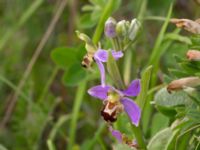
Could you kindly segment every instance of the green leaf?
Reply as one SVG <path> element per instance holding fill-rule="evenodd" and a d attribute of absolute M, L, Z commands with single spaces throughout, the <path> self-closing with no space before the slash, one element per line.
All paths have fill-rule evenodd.
<path fill-rule="evenodd" d="M 191 35 L 192 46 L 191 44 L 190 49 L 199 49 L 200 51 L 200 44 L 199 46 L 200 40 L 200 35 L 193 35 L 192 37 Z"/>
<path fill-rule="evenodd" d="M 159 105 L 157 105 L 156 108 L 163 114 L 169 117 L 172 117 L 176 115 L 177 113 L 175 109 L 173 108 L 164 107 Z"/>
<path fill-rule="evenodd" d="M 164 150 L 166 146 L 166 145 L 168 142 L 170 138 L 173 134 L 172 130 L 169 128 L 165 128 L 167 129 L 164 129 L 159 132 L 154 136 L 153 137 L 150 141 L 147 147 L 148 149 L 149 150 Z"/>
<path fill-rule="evenodd" d="M 193 75 L 199 71 L 199 69 L 198 69 L 194 67 L 193 67 L 187 63 L 184 62 L 179 64 L 183 70 L 184 70 L 191 75 Z"/>
<path fill-rule="evenodd" d="M 182 70 L 174 69 L 169 69 L 170 74 L 178 78 L 187 77 L 189 76 L 187 73 Z"/>
<path fill-rule="evenodd" d="M 9 150 L 7 148 L 0 144 L 0 150 Z"/>
<path fill-rule="evenodd" d="M 192 40 L 191 42 L 190 38 L 186 37 L 188 36 L 184 36 L 174 33 L 169 33 L 165 35 L 165 39 L 169 40 L 167 39 L 172 40 L 176 40 L 183 43 L 190 45 L 192 44 Z"/>
<path fill-rule="evenodd" d="M 111 53 L 111 51 L 109 51 L 108 61 L 107 64 L 107 68 L 109 73 L 111 77 L 114 82 L 114 84 L 118 87 L 116 88 L 123 89 L 124 89 L 124 84 L 121 77 L 116 61 L 113 57 Z"/>
<path fill-rule="evenodd" d="M 87 28 L 91 28 L 95 26 L 96 24 L 97 23 L 93 21 L 91 17 L 91 14 L 89 13 L 85 13 L 87 14 L 82 15 L 78 21 L 78 28 L 84 29 Z"/>
<path fill-rule="evenodd" d="M 68 68 L 69 66 L 78 61 L 77 54 L 77 49 L 73 48 L 65 47 L 60 47 L 56 48 L 52 51 L 51 56 L 54 62 L 60 67 L 64 69 Z"/>
<path fill-rule="evenodd" d="M 183 57 L 177 56 L 179 55 L 174 54 L 173 56 L 175 59 L 177 63 L 180 63 L 188 61 Z"/>
<path fill-rule="evenodd" d="M 96 6 L 104 7 L 105 6 L 105 2 L 107 1 L 103 0 L 89 0 L 91 4 L 92 3 L 95 7 Z"/>
<path fill-rule="evenodd" d="M 170 92 L 169 94 L 166 88 L 162 88 L 161 90 L 156 93 L 155 98 L 154 100 L 156 105 L 159 105 L 165 107 L 173 107 L 182 105 L 186 105 L 191 104 L 192 100 L 191 99 L 185 92 L 181 91 L 174 92 L 170 94 Z"/>
<path fill-rule="evenodd" d="M 141 109 L 143 109 L 143 108 L 145 104 L 147 99 L 147 95 L 149 87 L 150 81 L 151 76 L 152 66 L 149 66 L 149 67 L 145 69 L 142 73 L 141 84 L 141 91 L 138 97 L 137 98 L 136 102 L 137 102 Z"/>
<path fill-rule="evenodd" d="M 156 93 L 154 100 L 154 101 L 156 105 L 157 109 L 165 115 L 170 116 L 168 117 L 174 116 L 176 115 L 176 111 L 175 108 L 179 106 L 183 106 L 191 104 L 192 102 L 191 98 L 184 92 L 182 91 L 172 92 L 174 93 L 169 94 L 166 88 L 164 88 L 162 89 Z"/>
<path fill-rule="evenodd" d="M 187 114 L 186 115 L 191 119 L 200 123 L 200 110 L 196 108 L 197 109 L 193 108 L 191 108 L 187 110 Z"/>
<path fill-rule="evenodd" d="M 134 148 L 130 148 L 128 145 L 124 144 L 115 144 L 113 149 L 116 150 L 137 150 Z"/>
<path fill-rule="evenodd" d="M 166 19 L 157 37 L 157 40 L 156 41 L 153 49 L 148 63 L 149 65 L 153 65 L 157 64 L 161 56 L 161 54 L 165 53 L 164 52 L 163 50 L 165 49 L 161 49 L 161 45 L 163 41 L 165 33 L 167 29 L 168 23 L 169 25 L 169 20 L 171 16 L 172 12 L 173 4 L 171 4 L 169 9 L 168 12 Z"/>
<path fill-rule="evenodd" d="M 160 113 L 156 113 L 153 117 L 152 122 L 151 135 L 154 135 L 161 130 L 167 127 L 169 123 L 169 118 Z"/>
<path fill-rule="evenodd" d="M 165 147 L 165 150 L 174 150 L 175 149 L 176 139 L 179 133 L 179 132 L 178 128 L 177 130 L 173 131 L 172 135 L 169 139 Z"/>
<path fill-rule="evenodd" d="M 71 66 L 70 67 L 64 74 L 63 76 L 63 80 L 62 78 L 64 84 L 67 86 L 74 86 L 78 85 L 81 81 L 86 80 L 86 72 L 82 67 L 80 64 L 76 63 Z"/>

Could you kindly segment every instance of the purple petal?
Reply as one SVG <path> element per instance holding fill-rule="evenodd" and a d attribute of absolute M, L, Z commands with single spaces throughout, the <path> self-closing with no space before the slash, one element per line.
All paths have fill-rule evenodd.
<path fill-rule="evenodd" d="M 140 84 L 140 80 L 138 79 L 134 80 L 133 80 L 127 89 L 121 92 L 126 96 L 137 96 L 140 92 L 141 88 Z"/>
<path fill-rule="evenodd" d="M 123 52 L 121 51 L 116 51 L 112 50 L 111 52 L 113 57 L 114 57 L 116 61 L 117 60 L 122 57 L 123 57 Z"/>
<path fill-rule="evenodd" d="M 120 142 L 122 142 L 122 133 L 120 131 L 116 130 L 114 130 L 111 126 L 109 129 L 112 135 Z"/>
<path fill-rule="evenodd" d="M 140 125 L 139 124 L 140 119 L 141 115 L 141 111 L 138 105 L 131 99 L 125 97 L 121 99 L 121 103 L 123 104 L 124 108 L 130 119 L 132 123 L 136 126 Z"/>
<path fill-rule="evenodd" d="M 89 94 L 94 97 L 98 98 L 102 100 L 105 100 L 107 98 L 107 94 L 110 89 L 110 87 L 109 86 L 105 86 L 103 87 L 100 85 L 96 86 L 95 86 L 91 88 L 88 90 L 88 94 Z"/>
<path fill-rule="evenodd" d="M 106 51 L 108 50 L 98 49 L 94 55 L 94 59 L 97 60 L 98 60 L 102 62 L 107 62 L 108 58 L 108 51 Z M 116 51 L 112 50 L 111 52 L 113 57 L 114 57 L 115 61 L 116 60 L 120 58 L 124 56 L 123 55 L 122 51 Z"/>
<path fill-rule="evenodd" d="M 100 71 L 101 77 L 101 84 L 104 88 L 105 84 L 105 79 L 106 81 L 105 74 L 105 70 L 104 66 L 102 62 L 98 60 L 96 60 L 96 62 Z"/>
<path fill-rule="evenodd" d="M 102 62 L 106 62 L 108 58 L 108 51 L 107 50 L 99 49 L 95 52 L 94 56 L 95 60 L 98 60 Z"/>

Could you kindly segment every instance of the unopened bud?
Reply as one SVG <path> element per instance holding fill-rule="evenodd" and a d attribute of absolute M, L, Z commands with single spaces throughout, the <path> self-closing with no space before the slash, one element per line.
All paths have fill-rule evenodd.
<path fill-rule="evenodd" d="M 200 51 L 196 50 L 189 50 L 186 55 L 189 60 L 200 61 Z"/>
<path fill-rule="evenodd" d="M 171 18 L 170 22 L 176 24 L 176 25 L 178 28 L 182 28 L 192 33 L 196 34 L 200 34 L 200 25 L 198 21 L 195 21 L 187 19 L 174 19 L 176 18 L 172 19 Z"/>
<path fill-rule="evenodd" d="M 135 39 L 138 34 L 139 30 L 140 30 L 141 26 L 140 22 L 136 19 L 133 19 L 131 22 L 129 29 L 128 34 L 129 39 L 132 41 Z"/>
<path fill-rule="evenodd" d="M 85 42 L 85 47 L 88 53 L 89 52 L 95 52 L 97 49 L 93 42 L 92 41 L 86 34 L 82 33 L 81 33 L 78 31 L 76 31 L 76 33 L 79 39 L 80 39 Z"/>
<path fill-rule="evenodd" d="M 171 91 L 176 91 L 181 90 L 187 87 L 194 87 L 200 85 L 200 78 L 198 77 L 185 77 L 187 78 L 183 78 L 176 80 L 172 81 L 167 87 L 168 92 L 171 93 Z"/>
<path fill-rule="evenodd" d="M 128 30 L 130 25 L 130 22 L 128 21 L 122 20 L 118 22 L 116 28 L 117 35 L 121 36 L 119 37 L 126 36 L 128 34 Z"/>
<path fill-rule="evenodd" d="M 112 17 L 108 18 L 109 19 L 105 22 L 105 26 L 104 31 L 106 36 L 110 38 L 112 38 L 116 37 L 116 20 L 113 18 Z"/>

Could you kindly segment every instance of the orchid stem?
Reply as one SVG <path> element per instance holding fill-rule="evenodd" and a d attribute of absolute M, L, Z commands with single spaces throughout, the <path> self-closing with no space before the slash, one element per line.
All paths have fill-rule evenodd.
<path fill-rule="evenodd" d="M 105 22 L 111 14 L 113 10 L 114 4 L 113 5 L 114 1 L 115 0 L 109 0 L 109 1 L 105 8 L 98 24 L 93 37 L 93 41 L 96 45 L 97 44 L 100 38 L 103 31 Z"/>
<path fill-rule="evenodd" d="M 72 117 L 71 119 L 70 126 L 69 141 L 68 146 L 68 150 L 72 150 L 73 148 L 74 143 L 75 139 L 75 134 L 77 126 L 77 122 L 80 108 L 83 98 L 83 97 L 85 93 L 86 85 L 86 81 L 84 81 L 80 83 L 78 87 L 76 95 L 75 100 L 73 107 Z"/>
<path fill-rule="evenodd" d="M 135 137 L 137 141 L 137 145 L 138 144 L 140 149 L 143 150 L 147 150 L 146 145 L 144 141 L 144 139 L 142 135 L 143 135 L 140 127 L 133 126 L 132 129 L 134 133 Z"/>

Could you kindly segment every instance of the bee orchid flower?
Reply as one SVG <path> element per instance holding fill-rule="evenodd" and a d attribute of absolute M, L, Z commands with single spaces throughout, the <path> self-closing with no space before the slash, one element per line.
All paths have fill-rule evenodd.
<path fill-rule="evenodd" d="M 129 97 L 137 96 L 140 92 L 140 80 L 138 79 L 132 81 L 126 90 L 119 90 L 111 86 L 105 85 L 106 86 L 98 85 L 93 87 L 88 90 L 88 92 L 90 95 L 103 101 L 104 107 L 102 111 L 101 110 L 101 114 L 106 122 L 113 122 L 117 120 L 117 115 L 122 112 L 125 111 L 129 117 L 133 125 L 138 126 L 139 124 L 140 119 L 141 115 L 141 111 L 139 107 L 132 99 L 128 98 Z"/>

